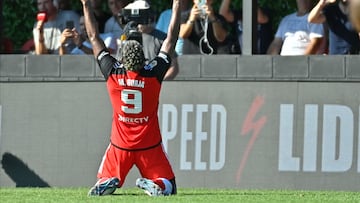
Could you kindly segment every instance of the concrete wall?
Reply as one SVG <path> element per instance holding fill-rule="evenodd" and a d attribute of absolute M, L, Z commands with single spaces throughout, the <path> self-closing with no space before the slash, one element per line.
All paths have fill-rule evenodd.
<path fill-rule="evenodd" d="M 180 58 L 181 72 L 176 81 L 164 82 L 160 100 L 159 113 L 164 145 L 168 152 L 176 174 L 179 187 L 200 187 L 254 189 L 298 189 L 321 190 L 343 190 L 358 191 L 360 187 L 358 178 L 360 171 L 360 147 L 359 129 L 360 93 L 356 74 L 357 56 L 276 57 L 264 56 L 242 57 L 226 56 L 189 56 Z M 92 58 L 88 57 L 25 56 L 12 55 L 0 57 L 0 152 L 1 158 L 0 187 L 31 186 L 54 186 L 58 187 L 81 186 L 90 186 L 95 182 L 97 169 L 104 151 L 108 143 L 111 123 L 111 110 L 105 86 Z M 125 187 L 134 186 L 134 181 L 139 174 L 134 168 L 125 183 Z"/>
<path fill-rule="evenodd" d="M 277 80 L 296 81 L 358 81 L 360 78 L 360 70 L 358 67 L 360 60 L 359 56 L 306 56 L 272 56 L 264 55 L 244 56 L 222 55 L 211 56 L 191 55 L 179 57 L 180 68 L 180 72 L 176 80 L 245 80 L 256 81 L 260 80 L 271 81 Z M 102 80 L 102 76 L 93 57 L 91 56 L 64 56 L 46 55 L 42 56 L 26 55 L 0 55 L 0 81 L 4 82 L 11 81 L 85 81 Z"/>

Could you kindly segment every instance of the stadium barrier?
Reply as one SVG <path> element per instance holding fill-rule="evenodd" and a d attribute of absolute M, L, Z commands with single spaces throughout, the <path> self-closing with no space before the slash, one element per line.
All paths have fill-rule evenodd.
<path fill-rule="evenodd" d="M 181 71 L 177 80 L 164 82 L 159 105 L 159 114 L 164 146 L 168 153 L 177 177 L 178 187 L 234 188 L 243 189 L 295 189 L 318 190 L 343 190 L 358 191 L 360 187 L 357 180 L 360 170 L 360 141 L 359 137 L 360 107 L 358 56 L 307 56 L 289 57 L 255 56 L 188 56 L 179 58 Z M 50 56 L 0 55 L 0 152 L 1 158 L 0 187 L 20 187 L 25 186 L 48 187 L 72 187 L 93 185 L 96 179 L 96 173 L 104 151 L 108 144 L 111 124 L 111 109 L 104 82 L 93 59 L 86 57 L 60 57 Z M 133 187 L 139 174 L 134 167 L 125 182 L 125 187 Z"/>

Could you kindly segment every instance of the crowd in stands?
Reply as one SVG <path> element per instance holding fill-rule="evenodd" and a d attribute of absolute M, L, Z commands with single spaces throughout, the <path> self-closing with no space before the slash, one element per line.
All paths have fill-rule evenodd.
<path fill-rule="evenodd" d="M 296 0 L 297 6 L 297 11 L 282 18 L 277 28 L 272 27 L 273 14 L 269 9 L 257 7 L 257 26 L 258 30 L 257 37 L 257 54 L 285 55 L 330 54 L 359 54 L 360 42 L 358 33 L 354 30 L 348 17 L 349 13 L 349 0 Z M 243 42 L 242 29 L 242 11 L 233 9 L 232 0 L 222 0 L 219 10 L 214 9 L 213 4 L 214 0 L 207 0 L 203 3 L 199 0 L 183 0 L 183 5 L 179 38 L 176 48 L 177 55 L 173 56 L 174 62 L 172 66 L 173 74 L 169 75 L 170 80 L 178 73 L 177 56 L 189 54 L 241 54 Z M 22 48 L 24 52 L 38 54 L 92 54 L 91 46 L 87 38 L 86 30 L 83 21 L 82 13 L 72 10 L 71 0 L 36 0 L 38 12 L 46 13 L 46 16 L 39 16 L 33 27 L 33 38 L 26 42 Z M 121 12 L 123 8 L 138 6 L 151 9 L 151 4 L 142 0 L 91 0 L 100 33 L 111 53 L 117 54 L 126 25 Z M 166 34 L 172 9 L 166 9 L 158 16 L 150 16 L 148 22 L 139 22 L 137 28 L 141 36 L 146 58 L 152 58 L 156 54 Z M 3 53 L 10 53 L 13 45 L 9 39 L 1 39 L 1 46 Z M 108 9 L 104 11 L 102 5 L 103 1 L 107 1 Z"/>

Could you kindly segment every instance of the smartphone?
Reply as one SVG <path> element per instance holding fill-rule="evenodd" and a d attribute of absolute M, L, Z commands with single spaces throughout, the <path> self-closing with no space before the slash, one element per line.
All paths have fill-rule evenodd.
<path fill-rule="evenodd" d="M 206 4 L 206 0 L 198 0 L 197 6 L 202 12 L 202 14 L 205 14 L 205 11 L 202 7 Z"/>
<path fill-rule="evenodd" d="M 42 21 L 47 22 L 47 13 L 45 12 L 38 12 L 37 15 L 37 21 Z"/>
<path fill-rule="evenodd" d="M 74 21 L 66 21 L 66 28 L 71 29 L 75 28 L 74 27 Z"/>

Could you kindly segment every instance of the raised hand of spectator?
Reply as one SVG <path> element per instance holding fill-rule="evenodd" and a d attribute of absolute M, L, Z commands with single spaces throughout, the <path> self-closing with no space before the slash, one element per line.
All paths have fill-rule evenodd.
<path fill-rule="evenodd" d="M 200 8 L 204 10 L 206 15 L 211 19 L 214 19 L 215 17 L 214 11 L 212 5 L 207 1 L 205 5 L 202 6 L 204 7 Z"/>
<path fill-rule="evenodd" d="M 72 31 L 76 29 L 74 29 L 72 30 L 68 28 L 66 28 L 61 34 L 60 41 L 59 54 L 62 55 L 67 54 L 66 47 L 66 46 L 69 41 L 70 38 L 71 40 L 74 36 L 74 31 Z"/>
<path fill-rule="evenodd" d="M 74 37 L 74 31 L 68 28 L 64 29 L 64 30 L 61 35 L 60 42 L 61 46 L 64 46 L 68 40 L 69 39 Z"/>
<path fill-rule="evenodd" d="M 45 21 L 40 20 L 42 21 L 37 21 L 37 24 L 36 29 L 41 32 L 43 31 L 44 27 Z"/>
<path fill-rule="evenodd" d="M 335 3 L 337 1 L 335 0 L 319 0 L 321 1 L 325 4 L 330 3 Z"/>
<path fill-rule="evenodd" d="M 74 27 L 79 29 L 79 15 L 73 10 L 64 10 L 58 7 L 58 1 L 48 0 L 36 0 L 38 12 L 37 16 L 37 20 L 34 24 L 33 30 L 33 34 L 35 45 L 35 52 L 37 55 L 46 54 L 58 54 L 64 45 L 67 38 L 71 37 L 71 30 L 63 31 L 69 26 L 71 21 L 72 26 L 69 28 L 71 29 Z M 69 52 L 75 45 L 73 44 L 66 44 L 66 52 Z M 67 1 L 64 3 L 69 3 L 73 1 Z M 71 40 L 67 42 L 72 42 Z"/>
<path fill-rule="evenodd" d="M 349 13 L 349 6 L 354 0 L 342 0 L 338 1 L 332 0 L 320 0 L 317 4 L 311 11 L 308 16 L 308 20 L 310 23 L 325 24 L 328 30 L 328 39 L 325 44 L 328 48 L 326 49 L 328 54 L 332 55 L 337 54 L 358 54 L 360 49 L 360 42 L 359 38 L 357 34 L 354 30 L 349 19 L 349 14 L 351 15 L 351 8 Z"/>
<path fill-rule="evenodd" d="M 186 46 L 183 47 L 183 54 L 218 54 L 218 49 L 224 41 L 228 33 L 225 27 L 226 21 L 218 12 L 213 10 L 213 6 L 214 0 L 207 0 L 203 6 L 199 7 L 199 0 L 193 0 L 193 4 L 192 8 L 181 16 L 181 25 L 180 30 L 179 37 L 186 40 L 188 42 Z"/>
<path fill-rule="evenodd" d="M 198 8 L 197 4 L 194 4 L 190 12 L 190 15 L 188 20 L 190 21 L 194 21 L 199 18 L 202 11 L 201 12 L 200 8 Z"/>
<path fill-rule="evenodd" d="M 334 3 L 338 0 L 319 0 L 318 5 L 322 8 L 326 6 L 328 4 Z"/>
<path fill-rule="evenodd" d="M 42 21 L 37 21 L 36 28 L 36 29 L 39 34 L 38 37 L 39 35 L 39 43 L 42 43 L 43 46 L 44 40 L 44 25 L 45 21 L 41 20 Z"/>

